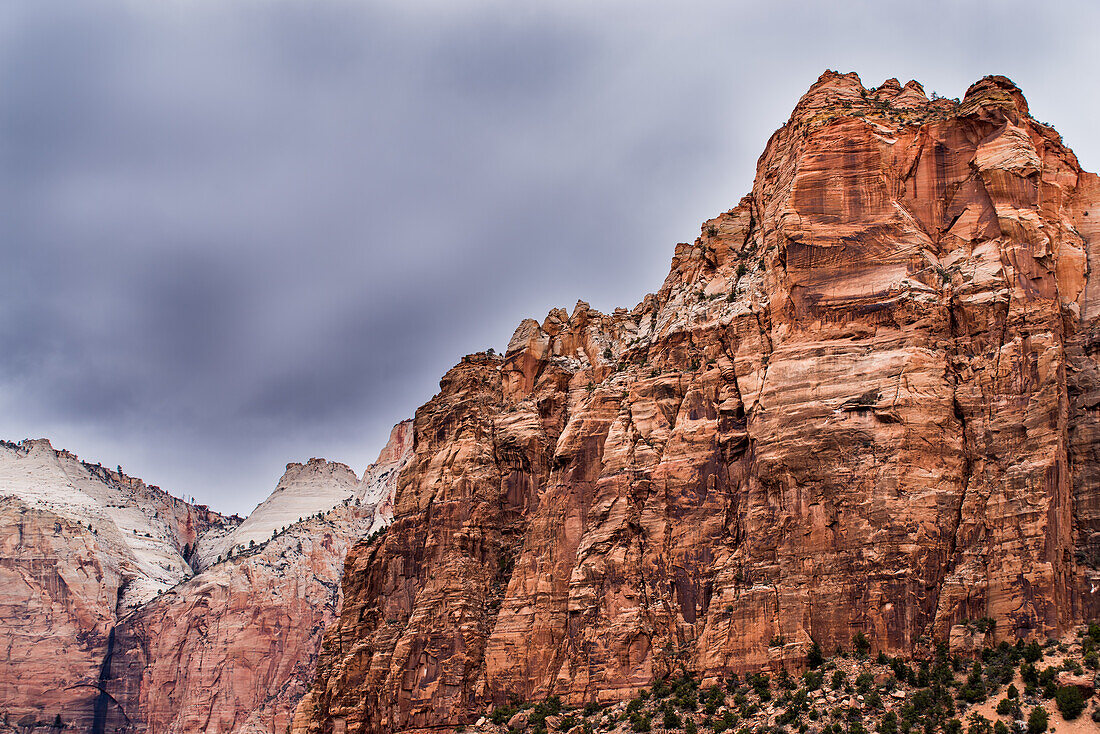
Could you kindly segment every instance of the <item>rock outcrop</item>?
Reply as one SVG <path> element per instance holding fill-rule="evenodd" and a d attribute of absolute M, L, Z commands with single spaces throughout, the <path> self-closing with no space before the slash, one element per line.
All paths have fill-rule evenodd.
<path fill-rule="evenodd" d="M 277 523 L 321 501 L 337 505 L 290 524 L 265 541 L 248 546 L 238 536 L 232 545 L 240 549 L 231 558 L 182 583 L 120 621 L 116 628 L 113 653 L 103 668 L 102 731 L 205 732 L 209 734 L 286 732 L 296 704 L 310 685 L 323 631 L 337 617 L 344 558 L 351 544 L 377 526 L 380 505 L 391 505 L 398 475 L 412 453 L 407 421 L 395 427 L 378 461 L 366 470 L 360 483 L 345 465 L 314 459 L 305 464 L 290 464 L 273 495 L 256 509 L 261 521 Z M 248 530 L 248 519 L 239 529 Z"/>
<path fill-rule="evenodd" d="M 359 485 L 359 478 L 347 465 L 313 457 L 306 464 L 289 463 L 275 490 L 232 532 L 199 546 L 199 558 L 204 568 L 237 553 L 247 550 L 265 542 L 281 531 L 314 515 L 332 510 L 355 493 Z"/>
<path fill-rule="evenodd" d="M 391 515 L 397 475 L 410 456 L 411 440 L 407 421 L 395 427 L 388 445 L 360 481 L 345 465 L 317 459 L 290 465 L 275 491 L 244 523 L 187 503 L 121 473 L 88 464 L 42 440 L 0 445 L 0 607 L 5 623 L 0 640 L 6 654 L 0 668 L 0 732 L 70 731 L 83 732 L 285 732 L 295 706 L 312 679 L 321 634 L 338 610 L 344 556 L 352 542 L 382 528 Z"/>
<path fill-rule="evenodd" d="M 928 99 L 917 82 L 865 89 L 856 75 L 827 72 L 807 93 L 761 155 L 752 191 L 734 208 L 705 223 L 695 243 L 678 245 L 665 284 L 633 309 L 601 314 L 584 304 L 521 323 L 503 356 L 472 354 L 444 376 L 439 393 L 415 414 L 415 454 L 399 478 L 392 525 L 384 535 L 356 545 L 346 559 L 341 616 L 325 635 L 315 685 L 295 715 L 294 732 L 391 732 L 447 729 L 471 722 L 487 705 L 559 695 L 567 704 L 624 699 L 663 674 L 682 668 L 705 679 L 751 670 L 800 666 L 813 639 L 830 651 L 863 632 L 876 650 L 906 654 L 951 634 L 964 619 L 993 618 L 989 641 L 1058 634 L 1097 609 L 1100 551 L 1100 289 L 1092 275 L 1100 261 L 1100 187 L 1051 128 L 1031 118 L 1022 93 L 1004 77 L 986 77 L 959 100 Z"/>
<path fill-rule="evenodd" d="M 0 444 L 0 618 L 4 619 L 0 639 L 4 653 L 0 662 L 0 716 L 5 725 L 27 732 L 60 724 L 71 729 L 91 731 L 101 667 L 112 643 L 112 633 L 116 620 L 192 574 L 189 563 L 198 540 L 206 532 L 232 527 L 235 522 L 201 506 L 194 506 L 118 471 L 83 462 L 69 452 L 54 450 L 46 440 Z"/>

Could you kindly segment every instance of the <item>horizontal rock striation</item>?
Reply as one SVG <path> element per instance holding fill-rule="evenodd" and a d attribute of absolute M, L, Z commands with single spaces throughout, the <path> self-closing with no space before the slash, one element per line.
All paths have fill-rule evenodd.
<path fill-rule="evenodd" d="M 437 395 L 416 413 L 414 455 L 398 480 L 393 523 L 384 536 L 356 544 L 346 561 L 342 613 L 325 636 L 315 685 L 295 715 L 294 732 L 377 732 L 449 729 L 471 721 L 487 705 L 559 695 L 568 703 L 623 699 L 664 673 L 683 668 L 705 678 L 763 668 L 799 667 L 813 639 L 830 651 L 864 632 L 876 650 L 905 654 L 951 636 L 963 619 L 993 618 L 995 639 L 1058 635 L 1077 619 L 1096 614 L 1100 554 L 1099 289 L 1091 275 L 1100 255 L 1100 187 L 1051 127 L 1033 120 L 1021 92 L 1004 77 L 988 77 L 971 86 L 963 100 L 928 99 L 917 82 L 866 89 L 855 74 L 826 73 L 809 90 L 760 157 L 752 192 L 734 208 L 705 223 L 695 243 L 678 245 L 664 286 L 633 309 L 603 315 L 584 304 L 521 323 L 503 356 L 473 354 L 446 374 Z"/>
<path fill-rule="evenodd" d="M 0 732 L 158 732 L 286 732 L 295 707 L 311 681 L 322 632 L 337 614 L 344 557 L 352 542 L 384 527 L 391 515 L 397 475 L 410 457 L 411 437 L 408 422 L 396 425 L 378 461 L 359 478 L 345 465 L 318 459 L 288 466 L 274 493 L 245 521 L 223 517 L 112 470 L 83 462 L 43 440 L 0 444 L 0 608 L 4 621 L 0 641 L 6 654 L 0 666 Z"/>

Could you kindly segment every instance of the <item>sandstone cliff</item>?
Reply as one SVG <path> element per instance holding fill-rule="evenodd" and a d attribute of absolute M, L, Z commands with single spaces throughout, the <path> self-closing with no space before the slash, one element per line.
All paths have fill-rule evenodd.
<path fill-rule="evenodd" d="M 290 465 L 275 491 L 244 523 L 186 503 L 144 483 L 52 449 L 45 440 L 0 445 L 0 602 L 5 622 L 0 638 L 6 654 L 0 668 L 0 731 L 56 731 L 58 725 L 76 732 L 283 732 L 313 673 L 320 636 L 338 609 L 343 559 L 351 542 L 379 528 L 391 514 L 395 478 L 409 457 L 408 422 L 397 425 L 379 459 L 359 480 L 345 465 L 318 460 Z"/>
<path fill-rule="evenodd" d="M 232 528 L 233 522 L 201 506 L 194 506 L 120 472 L 83 462 L 69 452 L 54 450 L 46 440 L 0 444 L 0 640 L 4 653 L 0 662 L 0 726 L 18 726 L 22 732 L 61 723 L 90 730 L 101 665 L 110 646 L 115 620 L 192 574 L 190 563 L 194 547 L 204 533 Z"/>
<path fill-rule="evenodd" d="M 305 464 L 290 464 L 272 496 L 257 508 L 260 523 L 306 511 L 320 500 L 337 504 L 275 533 L 274 537 L 248 548 L 234 535 L 237 554 L 179 585 L 120 621 L 115 629 L 114 646 L 104 665 L 98 731 L 134 731 L 223 734 L 231 732 L 285 732 L 296 704 L 311 683 L 322 632 L 337 617 L 344 558 L 352 542 L 369 534 L 395 492 L 395 480 L 412 452 L 407 422 L 396 426 L 378 461 L 366 470 L 360 483 L 345 465 L 314 459 Z M 250 518 L 239 529 L 247 531 Z"/>
<path fill-rule="evenodd" d="M 356 545 L 347 558 L 341 615 L 325 636 L 315 686 L 295 715 L 294 732 L 378 732 L 450 728 L 472 721 L 486 705 L 559 695 L 568 703 L 624 699 L 658 676 L 680 668 L 707 680 L 736 671 L 800 666 L 813 639 L 832 650 L 862 631 L 877 650 L 906 654 L 950 633 L 963 619 L 994 618 L 996 639 L 1053 635 L 1096 612 L 1100 547 L 1100 413 L 1100 289 L 1090 276 L 1100 259 L 1100 186 L 1050 127 L 1034 120 L 1020 91 L 1004 77 L 988 77 L 971 86 L 963 100 L 929 99 L 916 81 L 865 89 L 856 74 L 825 73 L 764 148 L 751 193 L 734 208 L 705 223 L 695 243 L 678 245 L 664 286 L 633 309 L 603 315 L 584 304 L 520 324 L 504 357 L 472 354 L 443 378 L 440 391 L 414 417 L 415 453 L 398 480 L 393 523 L 384 536 Z"/>

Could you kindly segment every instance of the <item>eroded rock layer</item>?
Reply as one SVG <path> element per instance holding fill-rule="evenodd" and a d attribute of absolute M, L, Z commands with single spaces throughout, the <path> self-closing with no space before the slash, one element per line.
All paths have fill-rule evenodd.
<path fill-rule="evenodd" d="M 962 619 L 994 618 L 996 639 L 1055 634 L 1097 610 L 1095 565 L 1100 555 L 1099 291 L 1089 264 L 1100 264 L 1100 187 L 1051 128 L 1032 119 L 1020 90 L 1002 76 L 982 79 L 960 101 L 927 98 L 917 82 L 865 89 L 856 75 L 825 73 L 803 98 L 761 156 L 752 192 L 733 209 L 705 223 L 696 243 L 677 246 L 668 279 L 635 308 L 602 315 L 584 304 L 521 323 L 504 356 L 471 355 L 444 377 L 439 394 L 415 414 L 415 453 L 398 480 L 393 522 L 385 536 L 356 545 L 346 560 L 342 614 L 325 635 L 316 684 L 295 715 L 296 732 L 378 732 L 450 728 L 471 721 L 486 705 L 558 694 L 569 703 L 625 698 L 657 676 L 681 667 L 706 677 L 762 668 L 800 665 L 812 640 L 831 650 L 863 631 L 877 649 L 904 654 L 950 633 Z"/>
<path fill-rule="evenodd" d="M 0 646 L 0 732 L 157 732 L 172 733 L 285 732 L 297 703 L 311 681 L 322 632 L 337 614 L 344 557 L 351 543 L 385 525 L 391 515 L 397 475 L 410 457 L 411 438 L 407 421 L 396 426 L 378 461 L 359 478 L 345 465 L 320 459 L 290 464 L 275 491 L 244 523 L 187 503 L 119 472 L 83 462 L 43 440 L 0 444 Z"/>
<path fill-rule="evenodd" d="M 230 546 L 247 548 L 173 588 L 120 621 L 115 629 L 112 653 L 104 665 L 98 711 L 100 731 L 230 734 L 285 733 L 296 705 L 312 681 L 322 633 L 337 615 L 344 558 L 352 542 L 368 535 L 392 500 L 398 474 L 411 456 L 407 422 L 396 426 L 378 461 L 366 470 L 361 483 L 346 465 L 319 459 L 289 464 L 275 491 L 240 528 L 244 536 L 233 535 Z M 317 509 L 317 503 L 332 506 L 282 528 L 277 523 Z M 254 541 L 269 527 L 274 528 L 268 540 Z"/>
<path fill-rule="evenodd" d="M 53 449 L 46 439 L 18 443 L 0 442 L 0 632 L 0 731 L 57 731 L 59 726 L 78 731 L 92 731 L 101 666 L 113 643 L 112 631 L 116 620 L 192 574 L 191 562 L 196 544 L 205 533 L 227 531 L 236 521 L 174 497 L 120 471 L 85 462 L 67 451 Z"/>

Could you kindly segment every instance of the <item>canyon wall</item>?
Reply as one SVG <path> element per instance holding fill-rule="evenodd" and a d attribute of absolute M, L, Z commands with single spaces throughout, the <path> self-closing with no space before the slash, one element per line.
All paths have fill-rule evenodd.
<path fill-rule="evenodd" d="M 0 444 L 0 616 L 3 620 L 0 640 L 4 653 L 0 661 L 0 730 L 56 730 L 56 725 L 91 731 L 101 666 L 111 644 L 115 621 L 193 573 L 190 562 L 199 537 L 210 532 L 228 532 L 236 522 L 200 506 L 192 505 L 120 472 L 84 462 L 65 450 L 54 450 L 47 440 Z"/>
<path fill-rule="evenodd" d="M 197 732 L 285 732 L 297 702 L 311 682 L 321 634 L 337 614 L 344 557 L 351 543 L 382 526 L 391 512 L 395 480 L 409 457 L 411 438 L 407 421 L 395 427 L 378 461 L 359 478 L 345 465 L 319 459 L 289 464 L 274 493 L 245 521 L 221 516 L 117 472 L 83 462 L 43 441 L 0 444 L 0 605 L 5 623 L 0 640 L 6 654 L 0 668 L 0 732 Z"/>
<path fill-rule="evenodd" d="M 359 481 L 347 466 L 314 458 L 305 464 L 291 463 L 273 494 L 240 527 L 227 546 L 240 549 L 231 557 L 179 585 L 120 621 L 115 629 L 114 646 L 104 666 L 97 732 L 128 731 L 222 734 L 235 733 L 286 732 L 296 704 L 312 682 L 322 633 L 337 615 L 344 558 L 352 542 L 368 535 L 378 519 L 380 502 L 388 502 L 395 489 L 395 479 L 410 457 L 411 445 L 407 422 L 394 427 L 387 447 Z M 257 533 L 264 534 L 273 527 L 270 539 L 255 543 Z M 289 520 L 303 512 L 308 516 L 300 522 Z M 318 510 L 316 502 L 337 504 Z"/>
<path fill-rule="evenodd" d="M 908 655 L 944 639 L 965 619 L 996 619 L 989 641 L 1053 635 L 1097 611 L 1100 511 L 1097 468 L 1100 394 L 1100 290 L 1090 277 L 1100 257 L 1100 187 L 1051 127 L 1032 119 L 1021 91 L 1001 76 L 974 83 L 962 101 L 927 97 L 917 82 L 865 89 L 856 74 L 825 73 L 764 148 L 751 193 L 732 209 L 705 223 L 695 243 L 678 245 L 665 284 L 633 309 L 601 314 L 583 303 L 519 325 L 505 355 L 473 354 L 446 374 L 435 397 L 416 413 L 414 455 L 398 480 L 392 524 L 384 535 L 356 544 L 346 560 L 340 617 L 325 634 L 315 683 L 295 714 L 294 732 L 387 732 L 449 729 L 473 721 L 486 706 L 556 694 L 571 704 L 627 698 L 660 675 L 684 668 L 707 679 L 762 668 L 799 667 L 813 640 L 832 650 L 862 631 L 877 650 Z"/>

